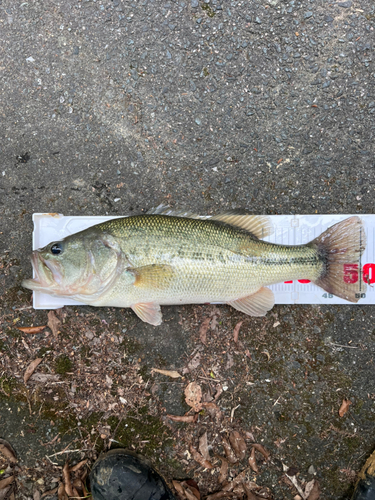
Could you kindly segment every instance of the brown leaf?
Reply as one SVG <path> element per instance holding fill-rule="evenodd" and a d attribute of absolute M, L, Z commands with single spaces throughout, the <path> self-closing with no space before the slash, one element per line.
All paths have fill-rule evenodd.
<path fill-rule="evenodd" d="M 244 434 L 246 439 L 248 439 L 252 441 L 253 442 L 255 442 L 255 439 L 253 433 L 249 432 L 250 431 L 245 431 Z"/>
<path fill-rule="evenodd" d="M 213 468 L 213 466 L 210 461 L 206 460 L 191 444 L 189 448 L 189 449 L 192 456 L 194 460 L 204 467 L 204 468 L 211 469 Z"/>
<path fill-rule="evenodd" d="M 172 378 L 178 378 L 183 377 L 176 371 L 164 370 L 155 368 L 151 368 L 151 373 L 155 372 L 168 376 Z"/>
<path fill-rule="evenodd" d="M 349 408 L 349 406 L 353 403 L 349 400 L 344 398 L 340 408 L 339 411 L 339 416 L 342 417 L 346 414 Z"/>
<path fill-rule="evenodd" d="M 255 448 L 252 448 L 252 450 L 249 459 L 249 464 L 252 470 L 256 473 L 260 472 L 259 471 L 256 460 L 255 455 Z"/>
<path fill-rule="evenodd" d="M 61 482 L 58 488 L 58 500 L 69 500 L 65 490 L 64 484 L 62 483 Z"/>
<path fill-rule="evenodd" d="M 187 500 L 200 500 L 201 496 L 196 484 L 195 481 L 189 480 L 185 480 L 182 484 L 185 489 L 184 493 L 186 494 Z M 190 484 L 190 483 L 194 483 L 195 484 Z"/>
<path fill-rule="evenodd" d="M 61 324 L 61 322 L 56 316 L 53 310 L 50 310 L 48 313 L 48 322 L 47 324 L 50 329 L 55 337 L 57 336 L 59 332 L 59 328 Z"/>
<path fill-rule="evenodd" d="M 244 482 L 250 470 L 250 468 L 247 468 L 234 478 L 231 482 L 224 486 L 223 485 L 223 490 L 227 491 L 231 491 L 238 485 Z"/>
<path fill-rule="evenodd" d="M 264 448 L 261 444 L 252 443 L 251 446 L 255 448 L 258 451 L 268 460 L 270 456 L 270 452 Z"/>
<path fill-rule="evenodd" d="M 181 483 L 175 480 L 172 480 L 172 483 L 175 489 L 179 495 L 181 495 L 184 500 L 186 499 L 185 490 L 181 484 Z"/>
<path fill-rule="evenodd" d="M 197 352 L 188 364 L 188 370 L 191 371 L 198 367 L 200 365 L 201 359 L 201 353 L 199 352 Z"/>
<path fill-rule="evenodd" d="M 308 500 L 318 500 L 320 497 L 320 486 L 318 481 L 314 479 L 313 481 L 308 482 L 305 488 L 305 492 L 306 498 Z"/>
<path fill-rule="evenodd" d="M 88 459 L 84 459 L 75 465 L 70 468 L 70 472 L 75 472 L 77 471 L 87 463 Z"/>
<path fill-rule="evenodd" d="M 0 500 L 5 500 L 8 494 L 11 489 L 11 486 L 9 486 L 1 490 L 0 491 Z"/>
<path fill-rule="evenodd" d="M 38 365 L 42 362 L 42 358 L 37 358 L 31 362 L 28 366 L 25 372 L 24 377 L 24 383 L 26 384 L 29 379 L 35 370 Z"/>
<path fill-rule="evenodd" d="M 42 494 L 41 497 L 42 498 L 46 496 L 51 496 L 55 494 L 58 490 L 58 487 L 55 488 L 47 491 Z"/>
<path fill-rule="evenodd" d="M 261 497 L 260 497 L 254 493 L 253 494 L 253 489 L 251 486 L 251 484 L 255 484 L 254 483 L 250 483 L 250 485 L 244 482 L 243 485 L 243 487 L 247 496 L 247 500 L 260 500 Z"/>
<path fill-rule="evenodd" d="M 236 494 L 225 491 L 221 491 L 212 494 L 206 497 L 206 500 L 217 500 L 233 498 L 238 498 Z"/>
<path fill-rule="evenodd" d="M 234 431 L 229 434 L 229 440 L 232 447 L 239 460 L 243 460 L 245 457 L 247 449 L 246 443 L 238 431 Z"/>
<path fill-rule="evenodd" d="M 186 398 L 185 399 L 186 403 L 194 409 L 194 411 L 199 412 L 202 408 L 201 402 L 202 396 L 202 391 L 200 386 L 195 382 L 191 382 L 185 389 L 185 394 Z"/>
<path fill-rule="evenodd" d="M 227 458 L 229 462 L 233 464 L 237 462 L 238 460 L 235 454 L 228 441 L 225 437 L 222 437 L 222 444 Z"/>
<path fill-rule="evenodd" d="M 13 475 L 1 480 L 0 481 L 0 490 L 4 489 L 10 485 L 14 480 L 14 476 Z"/>
<path fill-rule="evenodd" d="M 210 460 L 210 456 L 208 448 L 207 436 L 207 432 L 205 432 L 199 439 L 199 450 L 202 455 L 206 460 Z"/>
<path fill-rule="evenodd" d="M 35 334 L 40 332 L 44 330 L 47 326 L 48 325 L 43 325 L 45 326 L 26 327 L 18 327 L 16 328 L 24 333 L 31 334 Z"/>
<path fill-rule="evenodd" d="M 221 456 L 217 456 L 221 461 L 220 473 L 218 479 L 220 483 L 222 483 L 227 480 L 228 473 L 228 469 L 229 465 L 227 459 Z"/>
<path fill-rule="evenodd" d="M 179 422 L 192 423 L 196 421 L 196 415 L 186 415 L 182 416 L 174 415 L 167 414 L 167 417 L 172 420 L 175 421 Z"/>
<path fill-rule="evenodd" d="M 200 327 L 199 333 L 201 342 L 206 345 L 207 333 L 211 319 L 212 318 L 205 318 Z"/>
<path fill-rule="evenodd" d="M 233 334 L 234 342 L 237 343 L 238 341 L 239 332 L 241 327 L 243 323 L 243 321 L 241 321 L 237 323 L 234 329 Z"/>
<path fill-rule="evenodd" d="M 213 401 L 217 401 L 221 394 L 222 394 L 223 390 L 223 386 L 220 384 L 216 384 L 216 393 Z"/>
<path fill-rule="evenodd" d="M 66 492 L 68 496 L 74 496 L 73 490 L 70 477 L 69 466 L 69 461 L 67 460 L 63 468 L 63 478 L 65 489 Z"/>
<path fill-rule="evenodd" d="M 15 452 L 9 442 L 4 439 L 0 439 L 0 453 L 2 453 L 8 461 L 12 463 L 16 463 L 18 461 L 17 460 Z"/>

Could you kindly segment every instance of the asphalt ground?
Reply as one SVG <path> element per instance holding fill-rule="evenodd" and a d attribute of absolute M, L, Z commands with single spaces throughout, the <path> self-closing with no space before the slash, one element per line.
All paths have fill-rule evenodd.
<path fill-rule="evenodd" d="M 33 212 L 55 212 L 67 215 L 114 215 L 139 214 L 161 203 L 210 215 L 228 209 L 245 208 L 256 214 L 357 214 L 374 213 L 374 139 L 375 103 L 374 34 L 375 6 L 371 0 L 332 2 L 317 0 L 255 2 L 218 0 L 138 1 L 1 1 L 0 6 L 0 145 L 0 249 L 3 267 L 0 283 L 3 319 L 17 308 L 30 306 L 30 294 L 19 287 L 23 278 L 31 275 L 30 255 Z M 244 425 L 262 428 L 264 444 L 274 449 L 276 439 L 298 433 L 300 441 L 290 440 L 283 459 L 307 477 L 309 465 L 313 465 L 326 498 L 346 498 L 353 487 L 344 471 L 358 471 L 374 446 L 374 326 L 375 306 L 277 306 L 274 311 L 283 328 L 279 334 L 271 329 L 276 318 L 250 323 L 242 341 L 257 350 L 251 331 L 262 331 L 262 345 L 272 356 L 270 345 L 281 351 L 273 368 L 249 367 L 255 383 L 278 376 L 283 390 L 290 394 L 290 408 L 277 410 L 263 401 L 274 400 L 264 382 L 238 411 Z M 185 340 L 181 340 L 181 315 L 195 309 L 171 308 L 170 321 L 157 330 L 138 322 L 134 330 L 142 352 L 162 355 L 165 366 L 185 364 L 185 347 L 192 352 L 195 332 L 185 328 Z M 308 401 L 301 391 L 312 389 L 304 385 L 304 356 L 309 356 L 308 335 L 315 337 L 314 372 L 319 381 L 319 392 Z M 23 425 L 14 419 L 14 439 L 32 467 L 32 449 L 39 458 L 43 453 L 18 435 Z M 17 404 L 10 400 L 0 408 L 0 434 L 11 434 L 7 405 Z M 178 396 L 158 395 L 165 406 L 182 411 Z M 344 397 L 352 402 L 350 414 L 338 421 L 337 412 Z M 244 317 L 224 308 L 230 336 L 231 325 Z M 5 351 L 0 342 L 0 369 L 3 363 L 3 376 L 15 376 L 4 369 Z M 4 321 L 0 338 L 7 344 L 9 325 Z M 272 489 L 277 482 L 276 475 L 262 481 Z M 102 310 L 101 317 L 108 320 L 114 312 Z M 179 348 L 172 349 L 174 336 L 178 336 Z M 288 413 L 288 426 L 283 421 L 284 412 Z M 122 319 L 125 327 L 131 312 Z M 345 347 L 332 349 L 331 343 Z"/>

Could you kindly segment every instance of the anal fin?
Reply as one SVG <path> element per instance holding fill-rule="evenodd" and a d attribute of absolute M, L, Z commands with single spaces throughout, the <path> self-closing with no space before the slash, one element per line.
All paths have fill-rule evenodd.
<path fill-rule="evenodd" d="M 143 321 L 152 325 L 157 326 L 162 323 L 162 315 L 160 305 L 150 302 L 152 303 L 141 303 L 135 304 L 131 307 L 137 316 Z"/>
<path fill-rule="evenodd" d="M 228 302 L 229 305 L 242 312 L 248 315 L 257 317 L 265 315 L 274 305 L 275 301 L 273 292 L 269 288 L 265 287 L 261 287 L 257 292 L 253 294 L 234 301 Z"/>

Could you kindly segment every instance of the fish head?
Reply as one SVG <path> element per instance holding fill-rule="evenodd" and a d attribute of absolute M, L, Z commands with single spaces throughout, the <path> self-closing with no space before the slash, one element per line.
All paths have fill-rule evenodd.
<path fill-rule="evenodd" d="M 99 297 L 114 281 L 122 264 L 121 253 L 119 246 L 115 239 L 103 234 L 93 234 L 81 232 L 70 236 L 60 241 L 52 242 L 40 249 L 33 251 L 31 258 L 34 274 L 34 278 L 24 280 L 22 284 L 26 288 L 56 296 L 75 298 L 88 303 Z"/>

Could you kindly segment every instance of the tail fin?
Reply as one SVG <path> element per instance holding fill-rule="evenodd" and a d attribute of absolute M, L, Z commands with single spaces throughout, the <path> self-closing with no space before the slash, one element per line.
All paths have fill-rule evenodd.
<path fill-rule="evenodd" d="M 359 217 L 354 216 L 332 226 L 308 244 L 317 249 L 320 258 L 324 264 L 323 271 L 320 277 L 313 282 L 326 291 L 351 302 L 357 302 L 366 290 L 366 284 L 363 282 L 361 272 L 361 256 L 366 246 L 366 236 L 362 221 Z"/>

